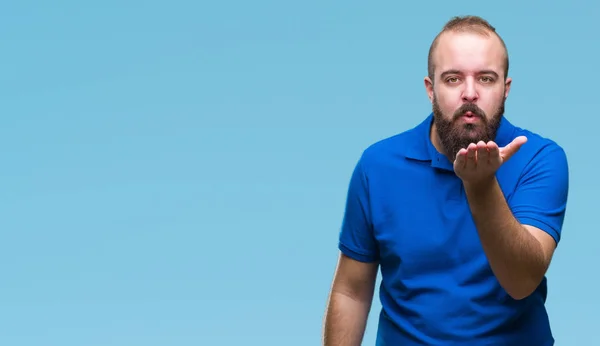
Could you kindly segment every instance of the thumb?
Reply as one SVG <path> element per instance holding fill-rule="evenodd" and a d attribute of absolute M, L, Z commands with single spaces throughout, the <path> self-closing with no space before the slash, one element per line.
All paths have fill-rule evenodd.
<path fill-rule="evenodd" d="M 503 148 L 502 149 L 502 154 L 503 162 L 504 162 L 510 159 L 521 147 L 521 146 L 527 142 L 527 137 L 523 136 L 520 136 L 516 138 L 510 143 Z"/>

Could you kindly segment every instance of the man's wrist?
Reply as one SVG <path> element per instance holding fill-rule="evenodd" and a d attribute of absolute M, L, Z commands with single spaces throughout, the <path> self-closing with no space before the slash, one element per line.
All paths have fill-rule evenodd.
<path fill-rule="evenodd" d="M 480 198 L 488 196 L 497 187 L 498 183 L 495 175 L 492 175 L 491 177 L 477 181 L 471 182 L 467 182 L 463 181 L 463 183 L 467 196 L 471 196 L 476 198 Z"/>

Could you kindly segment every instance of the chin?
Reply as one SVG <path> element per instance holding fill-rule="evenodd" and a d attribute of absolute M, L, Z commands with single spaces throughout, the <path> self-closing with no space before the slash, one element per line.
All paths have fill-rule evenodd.
<path fill-rule="evenodd" d="M 455 130 L 465 136 L 476 136 L 481 134 L 486 131 L 485 130 L 482 125 L 470 124 L 458 124 L 455 126 Z"/>
<path fill-rule="evenodd" d="M 474 126 L 471 124 L 467 124 L 469 125 L 464 125 L 458 126 L 457 131 L 458 136 L 463 142 L 467 141 L 471 142 L 476 143 L 481 140 L 485 142 L 489 141 L 488 134 L 482 126 Z"/>

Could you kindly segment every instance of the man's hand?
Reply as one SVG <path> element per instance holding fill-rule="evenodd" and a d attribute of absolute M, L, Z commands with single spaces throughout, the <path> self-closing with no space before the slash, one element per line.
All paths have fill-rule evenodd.
<path fill-rule="evenodd" d="M 454 172 L 461 178 L 465 184 L 476 186 L 491 180 L 495 177 L 495 174 L 499 167 L 513 156 L 528 139 L 524 136 L 519 136 L 506 146 L 500 149 L 496 143 L 491 141 L 487 143 L 481 141 L 477 144 L 471 143 L 466 149 L 464 148 L 459 151 L 454 162 Z"/>

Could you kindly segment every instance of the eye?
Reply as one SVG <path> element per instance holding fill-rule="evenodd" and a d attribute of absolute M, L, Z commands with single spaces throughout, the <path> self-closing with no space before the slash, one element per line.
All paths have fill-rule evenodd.
<path fill-rule="evenodd" d="M 458 78 L 456 77 L 450 77 L 446 79 L 446 82 L 451 83 L 456 83 L 458 82 Z"/>
<path fill-rule="evenodd" d="M 491 83 L 495 80 L 491 77 L 487 76 L 484 76 L 479 79 L 484 83 Z"/>

